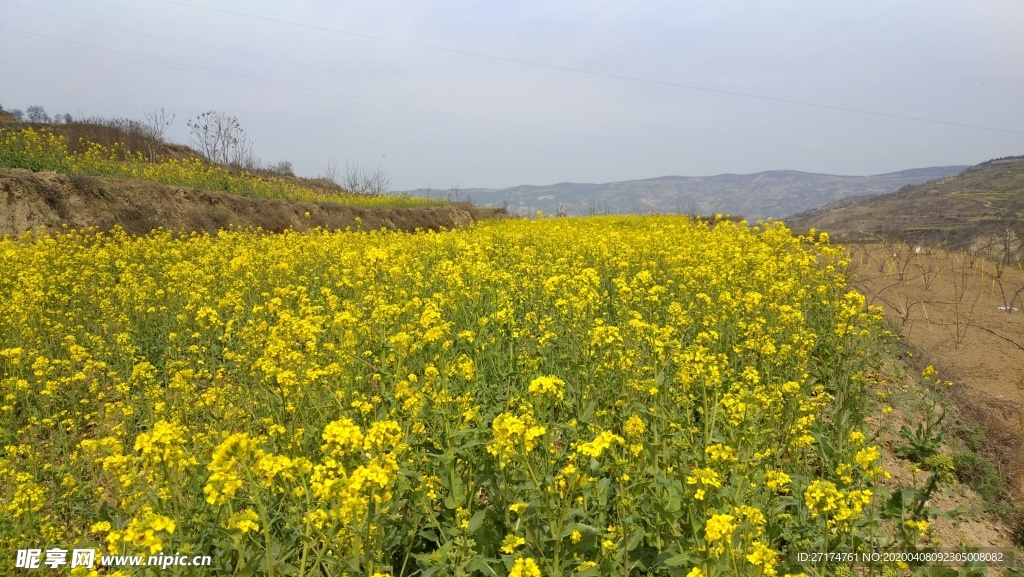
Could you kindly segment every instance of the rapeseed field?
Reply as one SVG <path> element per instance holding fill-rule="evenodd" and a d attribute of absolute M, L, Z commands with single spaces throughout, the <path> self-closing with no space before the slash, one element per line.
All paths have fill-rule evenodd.
<path fill-rule="evenodd" d="M 371 208 L 402 208 L 444 205 L 446 201 L 408 196 L 354 194 L 328 194 L 283 178 L 257 176 L 245 171 L 232 171 L 220 165 L 194 157 L 182 159 L 159 158 L 151 162 L 140 152 L 132 153 L 123 143 L 109 147 L 93 142 L 82 142 L 82 152 L 71 152 L 65 138 L 44 129 L 39 131 L 29 127 L 19 131 L 0 129 L 0 166 L 18 168 L 142 180 L 212 191 L 220 191 L 251 197 L 285 199 L 312 202 L 323 202 Z"/>
<path fill-rule="evenodd" d="M 678 216 L 494 221 L 440 233 L 224 231 L 215 236 L 158 231 L 143 237 L 83 230 L 0 239 L 0 556 L 6 564 L 20 548 L 91 547 L 103 554 L 211 554 L 215 574 L 312 575 L 682 575 L 825 575 L 839 564 L 799 565 L 795 552 L 848 551 L 907 541 L 929 525 L 921 508 L 900 511 L 897 523 L 882 527 L 883 471 L 868 414 L 880 332 L 878 314 L 846 287 L 844 256 L 823 234 L 795 237 L 782 224 L 696 223 Z M 159 574 L 154 568 L 122 568 L 121 574 Z"/>

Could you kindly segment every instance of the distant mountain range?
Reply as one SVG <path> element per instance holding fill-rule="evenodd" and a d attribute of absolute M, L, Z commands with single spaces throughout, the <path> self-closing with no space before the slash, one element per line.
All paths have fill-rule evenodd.
<path fill-rule="evenodd" d="M 860 196 L 886 194 L 905 186 L 953 176 L 968 166 L 946 166 L 914 169 L 870 176 L 846 176 L 787 171 L 769 171 L 746 175 L 726 174 L 704 177 L 667 176 L 656 178 L 599 184 L 563 183 L 542 186 L 524 185 L 501 189 L 470 188 L 458 190 L 458 200 L 470 200 L 479 207 L 506 207 L 512 213 L 528 215 L 540 210 L 553 215 L 561 204 L 572 215 L 644 213 L 684 213 L 741 215 L 751 220 L 770 217 L 779 218 L 814 209 L 835 201 Z M 428 190 L 409 191 L 415 195 L 427 195 Z M 434 196 L 448 192 L 435 190 L 428 193 Z"/>

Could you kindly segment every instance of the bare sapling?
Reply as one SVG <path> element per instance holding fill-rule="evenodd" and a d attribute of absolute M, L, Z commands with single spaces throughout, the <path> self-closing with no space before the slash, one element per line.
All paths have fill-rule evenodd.
<path fill-rule="evenodd" d="M 159 144 L 164 143 L 164 136 L 166 132 L 173 123 L 176 116 L 174 113 L 168 113 L 164 108 L 154 111 L 150 111 L 144 112 L 145 122 L 144 128 L 150 138 L 146 142 L 147 155 L 151 162 L 156 160 L 156 152 Z"/>
<path fill-rule="evenodd" d="M 952 276 L 953 280 L 953 299 L 954 309 L 955 347 L 958 351 L 966 336 L 968 328 L 972 325 L 974 312 L 981 295 L 980 293 L 976 294 L 969 308 L 965 307 L 964 300 L 968 283 L 970 278 L 969 271 L 969 262 L 967 258 L 960 258 Z"/>
<path fill-rule="evenodd" d="M 914 257 L 916 268 L 919 272 L 924 285 L 925 290 L 929 291 L 933 282 L 941 275 L 941 268 L 936 259 L 929 255 L 925 255 L 915 254 Z"/>

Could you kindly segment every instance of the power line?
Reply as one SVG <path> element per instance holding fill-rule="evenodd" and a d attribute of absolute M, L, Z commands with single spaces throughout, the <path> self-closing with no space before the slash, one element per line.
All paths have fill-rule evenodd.
<path fill-rule="evenodd" d="M 464 93 L 440 89 L 435 87 L 345 72 L 335 69 L 302 62 L 293 61 L 183 40 L 119 27 L 83 19 L 15 5 L 0 1 L 0 5 L 48 16 L 81 23 L 126 33 L 194 47 L 226 53 L 290 66 L 378 82 L 382 82 L 419 90 L 430 90 L 441 94 L 464 97 Z M 621 118 L 606 116 L 599 116 L 581 112 L 577 110 L 566 110 L 560 109 L 556 112 L 581 115 L 596 118 L 610 118 L 624 122 L 639 124 L 649 126 L 662 126 L 656 124 Z M 490 101 L 522 106 L 523 102 L 489 97 Z"/>
<path fill-rule="evenodd" d="M 292 61 L 199 43 L 119 27 L 106 24 L 31 8 L 0 2 L 0 5 L 48 16 L 86 24 L 107 29 L 156 39 L 169 42 L 232 54 L 283 64 L 358 78 L 384 82 L 389 82 L 403 86 L 421 88 L 422 86 L 349 73 L 334 69 L 323 67 L 301 62 Z"/>
<path fill-rule="evenodd" d="M 190 72 L 220 78 L 252 85 L 274 88 L 302 94 L 308 96 L 308 92 L 301 93 L 294 89 L 327 93 L 332 96 L 338 96 L 350 98 L 361 99 L 360 97 L 320 89 L 303 87 L 246 75 L 203 67 L 147 56 L 143 56 L 129 52 L 82 43 L 37 33 L 12 28 L 0 25 L 0 30 L 4 30 L 40 41 L 64 46 L 82 48 L 96 52 L 107 53 L 116 57 L 134 62 L 176 70 Z"/>
<path fill-rule="evenodd" d="M 613 79 L 747 98 L 873 116 L 1013 134 L 1024 134 L 1024 131 L 998 128 L 880 112 L 746 93 L 653 79 L 562 66 L 446 47 L 349 31 L 328 27 L 197 5 L 177 0 L 154 0 L 159 2 L 228 15 L 345 35 L 431 50 L 535 67 Z"/>
<path fill-rule="evenodd" d="M 302 68 L 368 80 L 393 84 L 420 90 L 430 90 L 441 94 L 464 97 L 463 93 L 439 89 L 434 87 L 350 73 L 326 67 L 306 63 L 287 60 L 183 40 L 119 27 L 78 18 L 0 2 L 0 5 L 48 16 L 174 43 L 227 53 Z M 64 39 L 60 39 L 39 34 L 19 31 L 23 34 L 33 34 L 38 37 L 54 42 L 63 42 L 67 45 L 76 45 L 99 51 L 114 52 L 135 62 L 167 67 L 176 66 L 190 68 L 207 72 L 209 76 L 228 75 L 250 80 L 277 84 L 281 86 L 297 88 L 302 90 L 322 92 L 334 96 L 339 96 L 372 102 L 378 101 L 316 88 L 304 87 L 216 70 L 150 57 L 146 57 L 102 47 L 87 45 Z M 659 127 L 663 125 L 606 115 L 596 115 L 576 110 L 557 109 L 557 113 L 577 115 L 592 118 L 609 119 L 627 123 L 655 127 Z M 489 97 L 490 102 L 500 102 L 517 106 L 523 106 L 523 102 Z M 162 62 L 163 64 L 144 61 L 137 58 L 145 58 Z M 409 107 L 406 105 L 389 103 L 394 106 Z M 13 29 L 8 30 L 19 32 Z"/>
<path fill-rule="evenodd" d="M 357 96 L 326 89 L 303 86 L 225 71 L 197 66 L 160 58 L 145 56 L 119 50 L 92 45 L 27 31 L 12 28 L 0 25 L 0 30 L 4 30 L 46 43 L 86 49 L 100 53 L 105 53 L 124 60 L 180 71 L 198 74 L 254 86 L 260 86 L 306 96 L 340 97 L 367 102 L 371 104 L 418 110 L 425 110 L 423 108 Z M 524 129 L 521 125 L 488 118 L 486 122 L 510 127 L 519 130 Z M 436 114 L 437 110 L 429 110 L 431 114 Z M 535 133 L 535 128 L 529 130 Z"/>

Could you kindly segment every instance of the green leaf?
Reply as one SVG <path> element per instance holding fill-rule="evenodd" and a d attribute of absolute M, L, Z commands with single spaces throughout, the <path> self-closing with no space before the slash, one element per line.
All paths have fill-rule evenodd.
<path fill-rule="evenodd" d="M 446 575 L 446 568 L 442 565 L 437 565 L 428 568 L 424 570 L 421 574 L 421 576 L 426 577 L 430 577 L 436 574 Z"/>
<path fill-rule="evenodd" d="M 677 513 L 682 509 L 681 502 L 681 498 L 679 492 L 673 488 L 669 488 L 670 496 L 666 508 L 667 512 L 672 513 Z"/>
<path fill-rule="evenodd" d="M 427 530 L 419 531 L 418 536 L 419 536 L 432 542 L 437 543 L 439 542 L 439 538 L 436 532 L 432 528 Z"/>
<path fill-rule="evenodd" d="M 480 528 L 484 521 L 486 517 L 486 509 L 481 509 L 476 512 L 471 518 L 467 530 L 467 534 L 472 534 Z"/>
<path fill-rule="evenodd" d="M 438 454 L 438 453 L 431 454 L 431 457 L 435 458 L 445 465 L 451 465 L 455 458 L 455 452 L 449 449 L 443 453 Z"/>
<path fill-rule="evenodd" d="M 598 482 L 597 486 L 599 506 L 603 508 L 607 506 L 610 489 L 611 481 L 609 477 L 603 477 Z"/>
<path fill-rule="evenodd" d="M 681 553 L 674 556 L 668 558 L 661 562 L 662 565 L 669 567 L 674 567 L 681 566 L 690 562 L 691 556 L 687 553 Z"/>
<path fill-rule="evenodd" d="M 260 555 L 251 560 L 248 564 L 235 574 L 238 577 L 251 577 L 254 573 L 256 569 L 263 560 L 264 556 Z"/>
<path fill-rule="evenodd" d="M 637 527 L 633 532 L 628 539 L 626 546 L 626 550 L 629 551 L 636 549 L 636 547 L 640 545 L 646 533 L 643 528 Z"/>
<path fill-rule="evenodd" d="M 485 558 L 481 556 L 476 556 L 464 565 L 464 569 L 468 572 L 479 572 L 485 575 L 499 577 L 500 574 L 489 564 Z"/>
<path fill-rule="evenodd" d="M 586 406 L 583 414 L 580 419 L 583 422 L 591 422 L 596 406 L 595 400 L 591 400 Z"/>
<path fill-rule="evenodd" d="M 457 507 L 461 507 L 467 502 L 467 497 L 464 483 L 460 476 L 455 476 L 453 480 L 453 486 L 451 489 L 451 496 L 454 497 L 454 501 Z"/>

